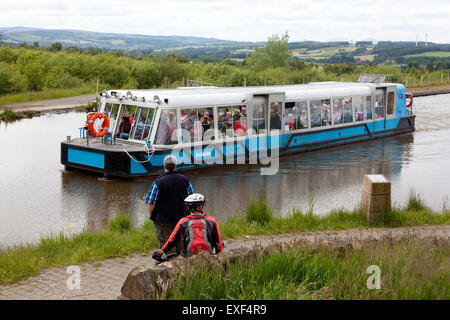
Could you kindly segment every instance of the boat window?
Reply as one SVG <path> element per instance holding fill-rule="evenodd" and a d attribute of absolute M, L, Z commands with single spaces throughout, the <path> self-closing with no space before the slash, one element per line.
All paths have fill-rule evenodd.
<path fill-rule="evenodd" d="M 147 138 L 149 135 L 151 131 L 151 127 L 153 123 L 153 119 L 155 114 L 155 109 L 145 108 L 139 108 L 138 118 L 137 121 L 136 128 L 133 139 L 139 140 L 143 140 Z"/>
<path fill-rule="evenodd" d="M 375 113 L 375 119 L 379 119 L 384 118 L 385 114 L 385 97 L 384 93 L 378 93 L 380 94 L 376 94 L 375 105 L 374 111 Z"/>
<path fill-rule="evenodd" d="M 212 107 L 208 107 L 206 108 L 188 108 L 180 109 L 180 115 L 182 134 L 182 142 L 195 141 L 211 140 L 214 139 L 214 113 Z"/>
<path fill-rule="evenodd" d="M 285 130 L 291 130 L 304 129 L 308 128 L 308 118 L 307 105 L 307 101 L 301 101 L 297 102 L 285 102 Z"/>
<path fill-rule="evenodd" d="M 301 102 L 296 102 L 296 112 L 295 110 L 296 116 L 296 121 L 294 127 L 296 129 L 307 129 L 309 125 L 308 122 L 308 113 L 307 108 L 308 104 L 307 101 L 299 101 Z"/>
<path fill-rule="evenodd" d="M 343 99 L 343 122 L 345 123 L 349 123 L 353 122 L 353 117 L 352 112 L 353 114 L 352 102 L 352 98 L 350 97 L 348 97 Z"/>
<path fill-rule="evenodd" d="M 364 116 L 364 120 L 368 120 L 372 119 L 372 111 L 371 96 L 366 96 L 365 98 L 364 111 L 365 109 Z"/>
<path fill-rule="evenodd" d="M 354 121 L 363 121 L 364 119 L 364 109 L 365 97 L 361 96 L 354 96 L 352 100 L 353 104 L 354 112 Z"/>
<path fill-rule="evenodd" d="M 253 129 L 257 134 L 266 133 L 266 113 L 265 104 L 263 103 L 255 103 L 253 106 L 253 122 L 252 127 Z"/>
<path fill-rule="evenodd" d="M 117 120 L 117 117 L 119 109 L 119 104 L 106 103 L 104 113 L 106 113 L 107 114 L 110 121 L 109 131 L 111 132 L 114 130 L 115 124 Z"/>
<path fill-rule="evenodd" d="M 343 109 L 344 99 L 333 99 L 333 123 L 336 124 L 342 124 L 343 122 Z"/>
<path fill-rule="evenodd" d="M 390 92 L 388 93 L 387 102 L 387 114 L 391 115 L 392 114 L 394 113 L 394 92 Z"/>
<path fill-rule="evenodd" d="M 270 129 L 271 131 L 276 130 L 281 130 L 281 123 L 282 125 L 281 118 L 282 102 L 271 102 L 270 107 Z"/>
<path fill-rule="evenodd" d="M 312 128 L 321 126 L 321 114 L 320 116 L 321 111 L 320 109 L 321 101 L 319 100 L 314 100 L 310 101 L 310 112 L 311 126 Z"/>
<path fill-rule="evenodd" d="M 161 110 L 161 114 L 159 122 L 157 131 L 155 137 L 155 144 L 162 145 L 177 144 L 178 142 L 177 134 L 176 133 L 177 126 L 176 107 L 171 109 L 165 109 Z"/>
<path fill-rule="evenodd" d="M 128 139 L 128 135 L 132 135 L 134 134 L 134 130 L 136 126 L 136 115 L 137 107 L 132 105 L 123 105 L 122 110 L 122 120 L 121 125 L 125 120 L 123 119 L 128 119 L 131 126 L 132 127 L 123 125 L 119 127 L 117 134 L 119 138 L 123 132 L 122 138 L 124 139 Z"/>
<path fill-rule="evenodd" d="M 330 99 L 323 99 L 325 100 L 321 100 L 321 109 L 320 107 L 321 115 L 321 125 L 324 126 L 330 126 L 331 124 L 331 110 Z"/>
<path fill-rule="evenodd" d="M 218 127 L 219 133 L 221 138 L 229 138 L 235 136 L 240 136 L 244 135 L 247 131 L 247 111 L 245 106 L 222 106 L 217 108 L 218 118 Z"/>

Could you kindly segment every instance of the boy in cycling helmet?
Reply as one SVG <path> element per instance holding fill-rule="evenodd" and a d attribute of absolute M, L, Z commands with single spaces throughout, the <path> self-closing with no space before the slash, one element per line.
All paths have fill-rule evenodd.
<path fill-rule="evenodd" d="M 153 258 L 158 260 L 172 248 L 173 248 L 178 241 L 182 240 L 182 255 L 186 257 L 193 255 L 201 251 L 205 251 L 218 253 L 223 250 L 223 245 L 219 229 L 216 221 L 213 217 L 207 216 L 204 212 L 204 206 L 206 202 L 204 196 L 198 193 L 194 193 L 185 198 L 184 202 L 186 207 L 189 212 L 187 216 L 180 219 L 167 241 L 160 251 L 155 251 L 153 254 Z"/>

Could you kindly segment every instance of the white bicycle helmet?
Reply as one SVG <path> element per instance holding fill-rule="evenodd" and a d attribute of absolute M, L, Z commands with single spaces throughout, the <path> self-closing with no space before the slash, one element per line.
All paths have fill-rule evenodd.
<path fill-rule="evenodd" d="M 207 204 L 206 203 L 205 197 L 201 194 L 197 193 L 194 193 L 185 198 L 184 202 L 187 209 L 190 210 L 194 210 L 198 208 L 199 206 Z"/>

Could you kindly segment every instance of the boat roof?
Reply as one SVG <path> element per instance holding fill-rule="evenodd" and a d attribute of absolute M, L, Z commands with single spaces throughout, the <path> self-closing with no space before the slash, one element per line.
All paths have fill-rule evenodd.
<path fill-rule="evenodd" d="M 181 87 L 174 89 L 131 90 L 111 90 L 107 91 L 108 95 L 114 92 L 119 96 L 125 97 L 131 94 L 135 100 L 143 100 L 153 102 L 156 96 L 161 102 L 161 106 L 179 107 L 221 105 L 235 105 L 244 104 L 256 95 L 263 95 L 281 93 L 285 93 L 285 101 L 290 101 L 320 99 L 330 97 L 344 97 L 358 95 L 370 95 L 377 85 L 370 83 L 342 82 L 319 82 L 314 83 L 291 85 L 263 86 L 231 87 Z M 397 84 L 383 83 L 383 87 L 389 86 Z M 121 103 L 127 103 L 126 100 Z M 131 100 L 129 104 L 133 104 Z"/>

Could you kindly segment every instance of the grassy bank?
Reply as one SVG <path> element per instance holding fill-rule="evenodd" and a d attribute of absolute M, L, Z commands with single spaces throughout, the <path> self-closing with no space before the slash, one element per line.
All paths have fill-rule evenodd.
<path fill-rule="evenodd" d="M 431 248 L 422 243 L 409 240 L 405 240 L 393 246 L 387 241 L 376 243 L 365 243 L 358 250 L 352 249 L 337 250 L 329 248 L 298 248 L 283 252 L 275 251 L 267 256 L 259 256 L 250 261 L 237 261 L 234 265 L 220 266 L 211 266 L 199 263 L 182 276 L 178 276 L 174 282 L 162 295 L 161 299 L 192 299 L 196 300 L 215 299 L 339 299 L 428 299 L 433 300 L 450 298 L 450 251 L 447 244 Z M 373 271 L 367 272 L 367 268 L 373 265 L 380 267 L 380 289 L 368 289 L 367 282 Z"/>
<path fill-rule="evenodd" d="M 94 231 L 88 230 L 72 235 L 66 231 L 59 234 L 43 238 L 38 243 L 31 245 L 24 245 L 0 249 L 0 284 L 8 284 L 38 273 L 41 269 L 61 265 L 73 265 L 113 257 L 122 256 L 137 252 L 145 252 L 158 246 L 152 221 L 148 221 L 140 228 L 132 228 L 129 220 L 125 215 L 121 214 L 111 221 L 104 231 Z M 313 200 L 307 213 L 294 209 L 284 217 L 275 216 L 272 209 L 265 201 L 254 199 L 248 204 L 246 215 L 232 217 L 219 224 L 223 238 L 227 239 L 251 235 L 320 230 L 335 230 L 351 228 L 369 227 L 362 212 L 358 210 L 351 211 L 337 210 L 326 216 L 319 216 L 313 215 Z M 417 225 L 429 225 L 450 224 L 450 212 L 435 213 L 426 208 L 421 199 L 419 204 L 414 199 L 410 199 L 408 206 L 403 209 L 393 209 L 378 226 L 395 227 Z"/>
<path fill-rule="evenodd" d="M 0 105 L 34 101 L 43 100 L 56 99 L 87 94 L 91 94 L 95 93 L 95 88 L 91 85 L 85 86 L 73 88 L 59 89 L 45 89 L 41 91 L 31 91 L 15 94 L 11 94 L 0 96 Z"/>

